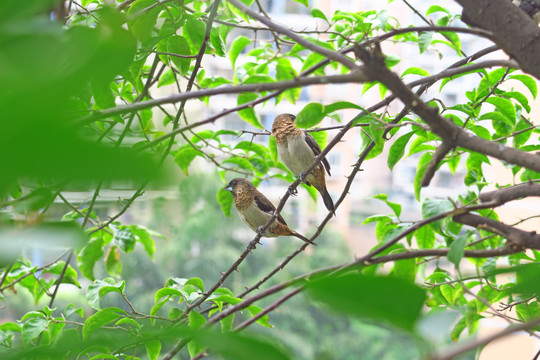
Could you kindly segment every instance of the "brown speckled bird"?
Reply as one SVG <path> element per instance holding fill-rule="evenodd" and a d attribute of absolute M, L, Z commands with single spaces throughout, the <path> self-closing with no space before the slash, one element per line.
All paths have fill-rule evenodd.
<path fill-rule="evenodd" d="M 248 180 L 241 178 L 232 179 L 224 189 L 231 192 L 233 196 L 235 206 L 240 217 L 252 230 L 257 232 L 259 228 L 265 225 L 273 215 L 276 209 L 274 205 Z M 282 216 L 280 214 L 265 231 L 263 236 L 267 237 L 288 236 L 294 236 L 313 245 L 317 245 L 302 235 L 289 228 Z"/>
<path fill-rule="evenodd" d="M 295 116 L 290 114 L 280 114 L 275 119 L 272 126 L 272 134 L 276 140 L 278 155 L 287 168 L 291 170 L 295 175 L 300 177 L 305 170 L 313 163 L 315 157 L 321 153 L 321 149 L 315 139 L 307 132 L 301 129 L 296 128 L 294 121 Z M 326 157 L 323 157 L 320 163 L 307 175 L 303 174 L 304 178 L 299 179 L 309 185 L 313 185 L 322 196 L 326 208 L 335 215 L 335 209 L 333 201 L 326 188 L 325 169 L 330 177 L 330 165 Z"/>

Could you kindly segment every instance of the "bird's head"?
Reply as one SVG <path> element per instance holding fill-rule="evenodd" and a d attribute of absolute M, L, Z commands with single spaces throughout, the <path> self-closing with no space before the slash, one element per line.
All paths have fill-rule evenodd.
<path fill-rule="evenodd" d="M 250 193 L 257 189 L 255 187 L 249 180 L 242 178 L 235 178 L 230 181 L 228 185 L 223 189 L 232 193 L 233 197 L 235 197 L 240 194 L 245 193 Z"/>
<path fill-rule="evenodd" d="M 287 127 L 291 126 L 295 127 L 294 121 L 296 117 L 294 115 L 285 113 L 277 116 L 274 120 L 272 127 L 272 135 L 274 135 L 275 137 L 276 130 Z"/>

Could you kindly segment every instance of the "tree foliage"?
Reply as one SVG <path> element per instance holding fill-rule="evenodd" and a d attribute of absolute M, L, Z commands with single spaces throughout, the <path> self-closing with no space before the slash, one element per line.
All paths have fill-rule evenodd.
<path fill-rule="evenodd" d="M 7 303 L 28 292 L 36 305 L 46 299 L 48 306 L 30 306 L 18 320 L 0 324 L 1 358 L 170 359 L 185 348 L 192 359 L 211 353 L 230 359 L 292 359 L 287 346 L 243 328 L 271 327 L 272 311 L 300 293 L 335 316 L 354 317 L 411 338 L 425 358 L 446 359 L 485 345 L 481 340 L 471 346 L 458 344 L 443 352 L 419 329 L 442 313 L 459 313 L 446 338 L 456 341 L 476 332 L 480 318 L 503 316 L 515 326 L 500 333 L 501 337 L 517 329 L 535 333 L 539 323 L 538 287 L 540 235 L 500 220 L 496 209 L 509 202 L 540 195 L 539 128 L 531 118 L 540 70 L 536 61 L 531 61 L 530 36 L 540 31 L 526 14 L 505 0 L 490 0 L 490 18 L 473 4 L 458 0 L 479 27 L 464 27 L 459 14 L 434 4 L 422 15 L 425 25 L 402 24 L 383 10 L 326 13 L 301 0 L 295 0 L 324 31 L 297 31 L 279 24 L 254 0 L 173 1 L 129 0 L 121 2 L 94 0 L 76 2 L 3 0 L 0 6 L 0 62 L 2 156 L 0 239 L 0 298 Z M 239 292 L 225 286 L 226 279 L 250 257 L 261 236 L 257 234 L 244 250 L 238 248 L 230 265 L 215 283 L 204 282 L 204 275 L 181 279 L 170 274 L 141 309 L 129 298 L 122 259 L 134 257 L 137 247 L 153 260 L 162 235 L 144 226 L 119 221 L 152 182 L 166 179 L 165 164 L 171 159 L 189 179 L 195 158 L 203 159 L 216 169 L 221 179 L 244 176 L 256 183 L 273 178 L 290 184 L 278 207 L 279 214 L 300 182 L 278 159 L 275 140 L 267 134 L 255 106 L 261 104 L 277 108 L 299 101 L 303 88 L 320 84 L 362 84 L 363 93 L 379 89 L 380 101 L 367 104 L 349 102 L 307 103 L 297 115 L 297 126 L 309 130 L 324 150 L 311 169 L 348 133 L 363 128 L 346 185 L 335 202 L 339 210 L 364 162 L 385 156 L 389 170 L 409 158 L 417 163 L 413 186 L 423 219 L 402 221 L 402 204 L 381 193 L 373 198 L 387 205 L 388 214 L 370 214 L 362 224 L 372 224 L 378 245 L 357 259 L 324 267 L 313 260 L 311 268 L 286 281 L 273 283 L 274 275 L 303 256 L 308 243 L 282 257 L 272 272 L 257 274 L 257 282 Z M 467 191 L 454 197 L 428 197 L 423 192 L 440 169 L 463 172 Z M 435 51 L 441 57 L 433 74 L 416 65 L 395 73 L 400 60 L 386 43 L 416 46 L 419 58 Z M 133 195 L 120 201 L 118 212 L 106 219 L 94 207 L 101 191 L 115 182 L 132 183 Z M 236 96 L 236 105 L 194 122 L 185 111 L 191 101 L 207 103 L 224 94 Z M 54 305 L 61 284 L 71 284 L 83 298 L 60 309 Z M 514 175 L 510 181 L 491 181 L 484 172 L 499 161 Z M 465 75 L 473 86 L 461 89 L 461 98 L 447 100 L 445 91 Z M 207 73 L 203 61 L 230 62 L 230 76 Z M 222 188 L 213 194 L 225 217 L 231 215 L 232 199 Z M 484 39 L 488 46 L 465 54 L 461 45 L 465 36 Z M 29 256 L 29 248 L 42 250 L 63 249 L 44 264 Z M 219 126 L 228 113 L 241 118 L 249 131 Z M 73 204 L 63 195 L 72 190 L 92 192 L 83 205 Z M 247 133 L 268 137 L 267 145 L 235 137 Z M 311 238 L 315 242 L 334 216 L 327 214 Z M 517 314 L 511 320 L 494 307 L 502 301 Z M 50 211 L 55 201 L 63 201 L 70 211 L 61 215 Z M 336 127 L 316 128 L 326 118 L 342 121 Z M 173 95 L 156 97 L 158 87 L 173 86 Z M 204 215 L 185 208 L 185 218 L 195 221 Z M 103 264 L 109 276 L 97 276 L 95 264 Z M 116 294 L 123 304 L 114 307 L 106 300 Z M 186 204 L 196 203 L 197 193 L 186 194 Z M 485 57 L 500 49 L 512 55 L 510 59 L 501 51 L 487 61 Z M 396 114 L 386 108 L 400 100 Z M 511 21 L 495 20 L 508 13 Z M 266 34 L 269 41 L 258 40 L 258 34 Z M 317 192 L 303 185 L 316 200 Z M 357 115 L 345 119 L 343 110 Z M 530 219 L 539 215 L 531 208 Z"/>

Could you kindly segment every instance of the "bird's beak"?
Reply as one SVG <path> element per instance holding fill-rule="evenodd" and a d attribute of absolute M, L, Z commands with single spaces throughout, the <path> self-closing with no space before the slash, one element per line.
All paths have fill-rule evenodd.
<path fill-rule="evenodd" d="M 232 192 L 233 190 L 231 185 L 229 184 L 223 189 L 226 191 Z"/>

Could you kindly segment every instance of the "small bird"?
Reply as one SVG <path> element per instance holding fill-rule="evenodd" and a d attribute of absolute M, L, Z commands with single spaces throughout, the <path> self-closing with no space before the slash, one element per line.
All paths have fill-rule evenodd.
<path fill-rule="evenodd" d="M 248 180 L 241 178 L 232 179 L 224 189 L 231 192 L 233 196 L 235 206 L 241 219 L 254 231 L 257 231 L 268 222 L 273 215 L 276 209 L 274 205 Z M 308 243 L 315 245 L 315 243 L 293 230 L 289 228 L 282 216 L 280 214 L 265 231 L 263 236 L 267 237 L 288 236 L 294 236 Z"/>
<path fill-rule="evenodd" d="M 320 163 L 307 175 L 302 173 L 313 163 L 315 157 L 321 153 L 321 149 L 315 139 L 306 131 L 296 128 L 294 121 L 296 116 L 289 114 L 280 114 L 274 120 L 271 133 L 275 137 L 277 146 L 278 155 L 287 168 L 291 170 L 295 175 L 300 177 L 300 180 L 308 185 L 313 185 L 322 196 L 326 208 L 335 215 L 335 209 L 333 201 L 326 188 L 325 169 L 330 177 L 330 165 L 326 157 L 323 157 Z"/>

